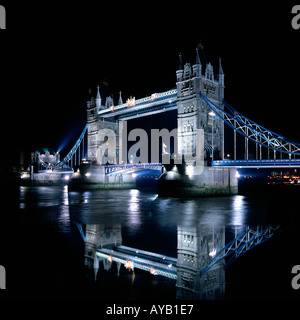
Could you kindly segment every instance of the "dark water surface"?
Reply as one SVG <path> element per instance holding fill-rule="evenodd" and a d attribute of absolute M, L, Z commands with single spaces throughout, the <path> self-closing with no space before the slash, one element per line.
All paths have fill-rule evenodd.
<path fill-rule="evenodd" d="M 67 186 L 55 187 L 10 187 L 2 194 L 1 225 L 1 265 L 5 266 L 7 275 L 7 289 L 1 291 L 1 298 L 39 299 L 46 298 L 109 299 L 164 299 L 175 300 L 178 293 L 175 280 L 153 275 L 147 272 L 136 269 L 132 272 L 121 266 L 118 273 L 116 262 L 108 269 L 100 263 L 95 282 L 93 269 L 89 268 L 84 264 L 85 244 L 75 223 L 80 223 L 84 231 L 92 225 L 96 225 L 105 232 L 107 244 L 112 233 L 118 233 L 123 245 L 177 258 L 179 233 L 183 230 L 194 230 L 200 237 L 202 232 L 206 232 L 214 242 L 217 230 L 224 230 L 225 242 L 233 238 L 236 233 L 241 233 L 249 226 L 281 225 L 278 235 L 245 254 L 226 269 L 225 299 L 238 299 L 299 298 L 299 292 L 291 288 L 291 270 L 294 265 L 300 264 L 299 253 L 299 188 L 293 188 L 267 191 L 250 195 L 236 195 L 229 197 L 182 199 L 161 198 L 154 192 L 133 189 L 129 190 L 95 191 L 75 192 L 69 191 Z"/>

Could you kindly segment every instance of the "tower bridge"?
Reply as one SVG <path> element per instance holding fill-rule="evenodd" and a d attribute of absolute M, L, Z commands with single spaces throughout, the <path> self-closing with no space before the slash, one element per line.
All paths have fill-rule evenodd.
<path fill-rule="evenodd" d="M 96 97 L 87 101 L 87 123 L 74 146 L 62 161 L 49 165 L 52 169 L 78 166 L 82 158 L 98 167 L 98 177 L 95 178 L 97 169 L 93 168 L 94 182 L 110 182 L 109 177 L 118 174 L 122 175 L 122 181 L 132 181 L 132 175 L 127 175 L 135 170 L 141 170 L 140 162 L 141 157 L 136 156 L 143 151 L 140 135 L 140 141 L 136 141 L 135 156 L 130 157 L 127 151 L 128 143 L 127 121 L 176 110 L 177 125 L 174 140 L 174 154 L 170 155 L 171 141 L 163 142 L 160 150 L 156 151 L 181 160 L 178 164 L 177 169 L 172 166 L 165 166 L 163 159 L 161 164 L 164 172 L 161 178 L 162 186 L 165 190 L 172 190 L 175 182 L 177 188 L 181 183 L 187 188 L 185 194 L 198 195 L 221 194 L 231 194 L 237 192 L 237 168 L 273 168 L 300 167 L 300 144 L 267 129 L 243 115 L 224 100 L 225 78 L 220 58 L 216 73 L 213 65 L 206 61 L 201 61 L 199 52 L 203 49 L 196 48 L 195 62 L 192 66 L 188 61 L 183 65 L 181 53 L 179 57 L 179 64 L 176 74 L 176 88 L 165 92 L 155 93 L 141 99 L 129 98 L 124 104 L 120 95 L 119 103 L 115 106 L 112 97 L 107 97 L 106 101 L 102 101 L 98 85 Z M 155 169 L 146 161 L 141 162 L 150 170 Z M 226 148 L 230 150 L 230 158 L 226 157 Z M 225 124 L 229 130 L 224 131 Z M 231 146 L 226 146 L 232 141 Z M 134 135 L 136 140 L 138 135 Z"/>
<path fill-rule="evenodd" d="M 102 224 L 86 224 L 84 233 L 81 224 L 76 223 L 85 244 L 85 265 L 94 270 L 95 281 L 100 272 L 101 264 L 105 270 L 110 270 L 113 263 L 117 265 L 117 271 L 120 276 L 121 266 L 132 272 L 136 269 L 149 272 L 154 276 L 162 276 L 176 281 L 178 299 L 212 299 L 225 297 L 225 269 L 245 253 L 274 236 L 278 227 L 268 226 L 247 227 L 239 232 L 235 228 L 235 233 L 227 240 L 225 236 L 225 226 L 214 226 L 203 224 L 196 226 L 186 225 L 177 227 L 177 258 L 162 254 L 129 247 L 122 244 L 121 224 L 106 225 Z"/>

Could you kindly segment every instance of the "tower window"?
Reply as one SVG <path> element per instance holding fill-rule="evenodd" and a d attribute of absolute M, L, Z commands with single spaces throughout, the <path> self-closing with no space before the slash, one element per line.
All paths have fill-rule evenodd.
<path fill-rule="evenodd" d="M 183 242 L 187 243 L 190 244 L 188 243 L 193 243 L 194 241 L 194 236 L 192 235 L 184 234 L 183 237 Z"/>

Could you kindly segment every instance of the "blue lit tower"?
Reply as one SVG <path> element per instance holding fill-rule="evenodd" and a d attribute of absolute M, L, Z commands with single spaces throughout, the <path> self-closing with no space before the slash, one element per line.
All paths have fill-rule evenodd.
<path fill-rule="evenodd" d="M 102 248 L 113 248 L 114 246 L 118 246 L 122 244 L 121 225 L 119 224 L 106 225 L 102 224 L 87 224 L 86 227 L 85 237 L 84 264 L 90 268 L 94 268 L 95 278 L 96 278 L 99 267 L 99 262 L 102 261 L 103 265 L 106 270 L 110 268 L 111 264 L 107 260 L 98 258 L 96 254 L 96 250 Z M 120 264 L 118 264 L 118 271 L 120 267 Z"/>
<path fill-rule="evenodd" d="M 99 111 L 108 108 L 113 108 L 113 99 L 109 96 L 106 98 L 105 105 L 102 104 L 102 100 L 100 94 L 99 87 L 98 85 L 96 99 L 92 97 L 90 99 L 87 103 L 87 108 L 88 152 L 88 159 L 97 164 L 114 164 L 118 163 L 117 155 L 114 151 L 112 154 L 110 150 L 117 150 L 118 142 L 116 138 L 118 130 L 118 121 L 116 121 L 112 118 L 104 119 L 99 116 Z M 106 142 L 104 141 L 106 136 L 108 138 Z M 109 144 L 111 148 L 107 148 Z"/>
<path fill-rule="evenodd" d="M 224 125 L 223 121 L 214 115 L 204 101 L 200 100 L 200 91 L 217 105 L 223 109 L 224 89 L 224 75 L 220 59 L 219 62 L 219 74 L 215 76 L 212 64 L 203 60 L 204 66 L 201 62 L 199 53 L 202 52 L 204 54 L 202 46 L 196 48 L 196 63 L 192 66 L 188 62 L 183 65 L 181 53 L 179 57 L 180 62 L 178 70 L 176 71 L 177 81 L 178 117 L 177 115 L 178 125 L 178 150 L 186 156 L 195 154 L 196 140 L 196 129 L 204 129 L 204 145 L 207 157 L 216 159 L 219 158 L 223 159 L 224 153 Z"/>
<path fill-rule="evenodd" d="M 225 299 L 225 279 L 224 260 L 222 260 L 201 276 L 200 273 L 213 257 L 218 252 L 225 246 L 225 230 L 223 226 L 217 226 L 204 224 L 194 225 L 187 225 L 178 226 L 177 233 L 177 281 L 176 285 L 177 289 L 177 298 L 187 300 L 204 300 Z"/>
<path fill-rule="evenodd" d="M 97 92 L 96 101 L 92 96 L 91 98 L 87 103 L 87 125 L 88 139 L 87 137 L 88 143 L 88 159 L 95 163 L 97 162 L 97 144 L 98 122 L 98 112 L 101 106 L 101 98 L 99 90 L 99 85 L 97 88 Z"/>

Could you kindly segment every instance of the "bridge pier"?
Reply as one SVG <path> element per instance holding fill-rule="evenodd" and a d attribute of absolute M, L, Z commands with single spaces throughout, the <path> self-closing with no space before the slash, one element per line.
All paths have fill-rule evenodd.
<path fill-rule="evenodd" d="M 238 193 L 238 185 L 237 172 L 236 168 L 219 168 L 209 167 L 205 166 L 201 174 L 193 176 L 186 175 L 178 173 L 173 170 L 165 172 L 160 178 L 158 184 L 159 195 L 162 196 L 185 197 L 218 196 L 230 195 Z"/>
<path fill-rule="evenodd" d="M 106 168 L 104 165 L 97 165 L 93 165 L 81 166 L 78 172 L 74 173 L 71 177 L 69 183 L 69 189 L 76 190 L 103 189 L 128 189 L 136 187 L 136 181 L 132 174 L 133 173 L 118 173 L 109 175 L 105 172 Z"/>

